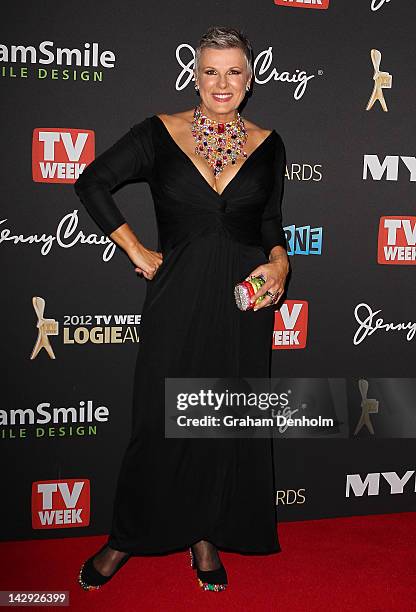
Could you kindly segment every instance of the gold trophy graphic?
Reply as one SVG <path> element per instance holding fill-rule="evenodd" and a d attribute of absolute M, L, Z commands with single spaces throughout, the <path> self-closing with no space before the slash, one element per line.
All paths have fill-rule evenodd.
<path fill-rule="evenodd" d="M 370 414 L 374 414 L 378 413 L 379 403 L 377 399 L 371 399 L 367 398 L 368 386 L 368 381 L 365 379 L 359 379 L 358 386 L 362 397 L 361 406 L 362 412 L 354 432 L 355 436 L 365 423 L 370 433 L 374 435 L 374 429 L 372 423 L 370 419 Z"/>
<path fill-rule="evenodd" d="M 38 330 L 38 336 L 31 355 L 29 359 L 34 359 L 43 347 L 46 351 L 51 359 L 55 359 L 55 355 L 54 353 L 48 337 L 50 335 L 58 335 L 59 324 L 56 320 L 44 318 L 45 300 L 41 297 L 36 296 L 32 298 L 32 303 L 38 319 L 37 326 Z"/>
<path fill-rule="evenodd" d="M 371 109 L 376 101 L 377 100 L 381 103 L 382 109 L 386 112 L 388 111 L 387 106 L 382 89 L 392 87 L 392 75 L 387 72 L 380 71 L 381 56 L 381 52 L 375 49 L 371 49 L 371 57 L 374 69 L 374 74 L 373 78 L 374 82 L 374 87 L 366 108 L 367 111 Z"/>

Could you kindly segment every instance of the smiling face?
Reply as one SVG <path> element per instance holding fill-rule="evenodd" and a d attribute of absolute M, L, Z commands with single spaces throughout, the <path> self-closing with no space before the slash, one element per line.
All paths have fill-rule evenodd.
<path fill-rule="evenodd" d="M 235 118 L 237 110 L 246 94 L 246 86 L 250 84 L 250 78 L 244 52 L 239 48 L 226 48 L 222 49 L 208 48 L 203 48 L 201 52 L 198 67 L 198 73 L 194 76 L 199 89 L 201 100 L 200 104 L 202 112 L 214 120 L 224 122 L 231 121 Z"/>

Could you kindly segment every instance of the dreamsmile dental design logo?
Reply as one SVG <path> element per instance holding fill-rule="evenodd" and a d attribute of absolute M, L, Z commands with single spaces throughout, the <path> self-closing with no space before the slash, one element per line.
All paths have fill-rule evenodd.
<path fill-rule="evenodd" d="M 37 45 L 12 44 L 10 45 L 0 44 L 0 76 L 6 78 L 32 78 L 52 80 L 92 81 L 97 82 L 103 81 L 105 70 L 115 68 L 116 62 L 116 54 L 110 50 L 102 50 L 98 42 L 85 42 L 82 48 L 70 48 L 58 46 L 52 40 L 45 40 Z"/>
<path fill-rule="evenodd" d="M 107 426 L 111 426 L 111 412 L 109 406 L 96 399 L 71 400 L 69 405 L 66 399 L 63 403 L 57 402 L 51 402 L 48 397 L 30 406 L 22 405 L 5 409 L 0 408 L 0 440 L 16 440 L 18 444 L 22 440 L 35 439 L 86 437 L 97 437 Z"/>

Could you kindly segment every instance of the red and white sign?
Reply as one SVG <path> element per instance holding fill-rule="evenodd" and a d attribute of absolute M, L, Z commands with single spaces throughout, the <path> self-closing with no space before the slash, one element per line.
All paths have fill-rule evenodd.
<path fill-rule="evenodd" d="M 308 302 L 300 300 L 286 300 L 279 309 L 275 311 L 275 316 L 272 345 L 272 349 L 301 349 L 306 347 L 308 320 Z"/>
<path fill-rule="evenodd" d="M 328 9 L 329 5 L 329 0 L 274 0 L 276 5 L 296 7 L 300 8 L 323 9 Z"/>
<path fill-rule="evenodd" d="M 85 527 L 89 525 L 90 519 L 90 481 L 87 479 L 64 479 L 60 480 L 55 480 L 39 481 L 32 483 L 32 529 L 54 529 L 78 527 Z"/>
<path fill-rule="evenodd" d="M 378 247 L 377 262 L 381 264 L 400 265 L 416 265 L 416 216 L 384 216 L 380 218 L 378 237 Z"/>
<path fill-rule="evenodd" d="M 95 133 L 91 130 L 52 128 L 35 128 L 33 132 L 32 149 L 32 177 L 34 182 L 61 183 L 74 183 L 85 168 L 95 158 Z"/>

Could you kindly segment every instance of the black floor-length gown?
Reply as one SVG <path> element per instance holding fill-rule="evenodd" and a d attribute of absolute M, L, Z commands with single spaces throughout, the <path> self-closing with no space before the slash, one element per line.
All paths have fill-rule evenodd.
<path fill-rule="evenodd" d="M 77 194 L 95 221 L 107 235 L 127 221 L 110 194 L 113 188 L 128 179 L 141 178 L 148 182 L 153 198 L 163 261 L 152 280 L 146 280 L 146 295 L 142 311 L 140 338 L 134 384 L 131 438 L 123 459 L 117 486 L 112 525 L 108 543 L 111 547 L 135 555 L 163 553 L 182 549 L 202 539 L 209 540 L 220 549 L 244 553 L 264 554 L 281 551 L 277 533 L 272 438 L 164 438 L 164 377 L 269 377 L 274 310 L 273 306 L 255 311 L 240 311 L 235 304 L 233 288 L 260 264 L 268 262 L 268 254 L 274 245 L 287 246 L 280 216 L 285 167 L 285 149 L 280 136 L 274 129 L 249 156 L 220 195 L 209 184 L 189 157 L 177 144 L 161 119 L 155 114 L 136 124 L 113 145 L 96 158 L 84 171 L 74 185 Z"/>

